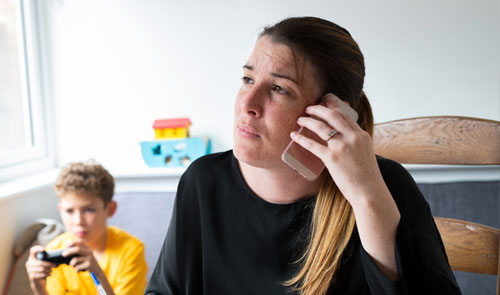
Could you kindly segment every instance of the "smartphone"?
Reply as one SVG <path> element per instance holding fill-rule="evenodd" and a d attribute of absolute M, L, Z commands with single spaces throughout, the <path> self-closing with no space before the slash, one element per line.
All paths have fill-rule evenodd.
<path fill-rule="evenodd" d="M 312 153 L 301 146 L 297 143 L 291 140 L 282 154 L 281 159 L 287 164 L 301 175 L 310 181 L 315 180 L 321 173 L 325 167 L 324 163 Z M 333 94 L 329 93 L 324 96 L 322 103 L 324 106 L 324 100 L 328 97 L 332 97 L 341 108 L 342 111 L 355 121 L 359 118 L 357 112 L 346 103 Z M 326 142 L 313 132 L 302 126 L 297 132 L 326 146 Z M 324 121 L 316 117 L 311 116 L 317 120 Z"/>

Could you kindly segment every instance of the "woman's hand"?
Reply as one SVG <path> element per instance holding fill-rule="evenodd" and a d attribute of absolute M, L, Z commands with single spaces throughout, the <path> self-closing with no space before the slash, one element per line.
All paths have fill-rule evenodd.
<path fill-rule="evenodd" d="M 29 257 L 25 264 L 26 269 L 30 283 L 33 294 L 46 294 L 45 284 L 47 276 L 50 276 L 52 268 L 54 267 L 54 264 L 50 262 L 37 259 L 36 257 L 36 253 L 44 251 L 44 247 L 37 245 L 30 248 L 30 252 Z"/>
<path fill-rule="evenodd" d="M 302 117 L 298 118 L 298 124 L 314 132 L 326 142 L 319 143 L 296 132 L 292 132 L 292 139 L 314 154 L 323 161 L 335 182 L 348 201 L 353 205 L 358 199 L 370 197 L 375 186 L 386 186 L 381 176 L 373 149 L 371 137 L 367 132 L 360 128 L 358 124 L 342 111 L 340 104 L 344 102 L 337 98 L 333 99 L 327 95 L 324 105 L 313 105 L 306 108 L 306 114 L 322 119 L 318 120 L 312 117 Z M 328 135 L 334 129 L 338 132 L 329 139 Z"/>
<path fill-rule="evenodd" d="M 390 279 L 394 280 L 398 278 L 398 273 L 395 256 L 395 237 L 400 218 L 400 213 L 383 179 L 374 153 L 371 136 L 365 131 L 360 128 L 356 122 L 343 113 L 339 103 L 345 103 L 339 100 L 327 98 L 325 102 L 325 106 L 317 105 L 307 107 L 306 111 L 308 115 L 315 116 L 321 120 L 310 117 L 302 117 L 298 118 L 298 124 L 314 132 L 327 143 L 320 143 L 295 132 L 291 134 L 292 139 L 322 160 L 339 189 L 352 206 L 356 220 L 356 224 L 363 247 L 370 256 L 379 269 L 383 273 Z M 334 129 L 338 132 L 330 138 L 329 133 Z"/>

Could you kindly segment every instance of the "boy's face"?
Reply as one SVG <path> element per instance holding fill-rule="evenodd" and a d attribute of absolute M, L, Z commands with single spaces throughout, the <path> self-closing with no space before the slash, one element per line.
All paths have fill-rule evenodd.
<path fill-rule="evenodd" d="M 90 244 L 95 244 L 102 238 L 105 236 L 107 228 L 107 218 L 112 216 L 116 208 L 116 204 L 113 200 L 105 206 L 104 201 L 98 197 L 73 193 L 67 193 L 60 197 L 60 201 L 58 207 L 61 217 L 67 231 L 72 233 L 76 238 L 84 241 Z"/>

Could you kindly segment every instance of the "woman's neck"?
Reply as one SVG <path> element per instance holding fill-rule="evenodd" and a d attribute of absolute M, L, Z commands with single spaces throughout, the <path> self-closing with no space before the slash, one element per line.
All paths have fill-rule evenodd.
<path fill-rule="evenodd" d="M 251 190 L 259 197 L 268 202 L 276 204 L 287 204 L 296 202 L 310 197 L 316 194 L 319 190 L 320 180 L 309 181 L 290 168 L 285 166 L 274 168 L 263 168 L 251 166 L 241 161 L 238 161 L 241 172 L 245 181 Z"/>

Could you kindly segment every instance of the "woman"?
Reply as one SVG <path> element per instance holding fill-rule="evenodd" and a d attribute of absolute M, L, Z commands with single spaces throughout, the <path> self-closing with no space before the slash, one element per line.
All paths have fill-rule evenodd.
<path fill-rule="evenodd" d="M 371 139 L 373 119 L 369 103 L 362 89 L 365 71 L 363 57 L 356 43 L 346 30 L 328 21 L 311 17 L 287 19 L 264 29 L 243 69 L 243 83 L 235 101 L 234 146 L 232 151 L 206 156 L 193 163 L 182 177 L 179 185 L 174 212 L 162 251 L 145 294 L 427 294 L 460 294 L 447 260 L 443 246 L 428 206 L 410 175 L 397 163 L 374 155 Z M 283 162 L 280 157 L 290 138 L 320 158 L 326 167 L 319 178 L 309 182 Z M 342 111 L 341 103 L 348 103 L 359 115 L 357 123 Z M 321 137 L 319 142 L 295 132 L 300 125 Z M 333 93 L 345 102 L 327 99 L 320 104 L 327 93 Z"/>

